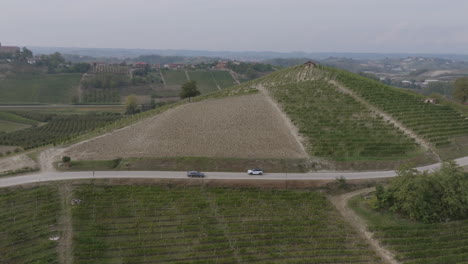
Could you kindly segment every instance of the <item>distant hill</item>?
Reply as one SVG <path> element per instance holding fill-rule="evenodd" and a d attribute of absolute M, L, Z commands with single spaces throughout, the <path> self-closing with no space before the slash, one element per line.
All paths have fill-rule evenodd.
<path fill-rule="evenodd" d="M 330 57 L 343 57 L 355 59 L 374 59 L 397 58 L 405 58 L 410 56 L 433 57 L 452 60 L 468 61 L 468 54 L 428 54 L 406 53 L 364 53 L 342 52 L 284 52 L 262 51 L 213 51 L 191 50 L 148 49 L 134 49 L 112 48 L 88 48 L 54 47 L 28 47 L 36 54 L 49 54 L 57 51 L 66 54 L 72 54 L 84 56 L 99 57 L 107 57 L 132 58 L 144 55 L 177 56 L 196 57 L 214 57 L 247 61 L 257 61 L 278 58 L 309 58 L 321 60 Z"/>

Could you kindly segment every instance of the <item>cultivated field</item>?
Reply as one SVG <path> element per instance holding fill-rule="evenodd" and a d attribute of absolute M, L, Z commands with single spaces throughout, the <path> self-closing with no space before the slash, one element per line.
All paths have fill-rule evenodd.
<path fill-rule="evenodd" d="M 396 119 L 435 146 L 442 149 L 447 148 L 454 147 L 458 149 L 464 148 L 464 151 L 457 150 L 457 153 L 468 153 L 468 150 L 464 146 L 457 144 L 456 138 L 468 135 L 468 119 L 454 108 L 449 105 L 437 105 L 423 102 L 425 97 L 414 93 L 406 92 L 396 88 L 390 87 L 375 81 L 370 80 L 360 76 L 336 69 L 328 71 L 334 71 L 339 81 L 370 103 L 393 116 Z M 452 156 L 442 156 L 442 158 L 455 158 Z"/>
<path fill-rule="evenodd" d="M 10 190 L 4 189 L 0 189 L 0 263 L 16 264 L 23 263 L 51 264 L 58 263 L 57 252 L 57 241 L 51 241 L 50 238 L 60 235 L 57 228 L 60 201 L 57 188 L 53 187 L 37 187 L 39 188 Z"/>
<path fill-rule="evenodd" d="M 197 82 L 197 86 L 199 91 L 203 94 L 214 92 L 218 90 L 219 90 L 216 84 L 217 84 L 211 71 L 188 71 L 188 74 L 191 80 L 193 80 Z"/>
<path fill-rule="evenodd" d="M 182 70 L 162 70 L 162 75 L 163 75 L 167 85 L 175 85 L 179 86 L 188 81 L 184 71 Z"/>
<path fill-rule="evenodd" d="M 118 114 L 107 114 L 105 115 L 91 114 L 85 115 L 63 115 L 50 117 L 47 123 L 41 126 L 31 127 L 12 133 L 2 133 L 0 129 L 0 145 L 11 146 L 20 146 L 24 149 L 29 149 L 63 141 L 68 140 L 74 137 L 100 127 L 104 126 L 117 120 L 122 116 Z M 31 115 L 36 115 L 37 117 L 48 116 L 44 114 L 22 112 L 18 114 Z"/>
<path fill-rule="evenodd" d="M 123 186 L 109 186 L 84 185 L 76 187 L 72 197 L 83 200 L 81 204 L 74 206 L 72 211 L 74 235 L 74 260 L 76 264 L 85 263 L 235 263 L 380 263 L 377 257 L 332 207 L 323 195 L 313 192 L 282 191 L 251 189 L 230 189 L 195 187 Z"/>
<path fill-rule="evenodd" d="M 76 92 L 82 74 L 52 74 L 44 75 L 22 74 L 20 75 L 16 75 L 0 81 L 0 103 L 6 104 L 21 103 L 62 103 L 67 104 L 71 102 L 71 98 Z"/>
<path fill-rule="evenodd" d="M 17 123 L 7 122 L 0 120 L 0 133 L 2 132 L 6 132 L 6 133 L 15 131 L 24 129 L 29 127 L 31 126 Z"/>
<path fill-rule="evenodd" d="M 208 100 L 183 105 L 153 117 L 130 127 L 120 130 L 108 135 L 73 146 L 66 153 L 75 159 L 93 160 L 100 159 L 110 159 L 130 157 L 225 157 L 248 158 L 302 158 L 307 156 L 296 139 L 292 134 L 279 113 L 262 94 L 250 95 Z"/>
<path fill-rule="evenodd" d="M 299 128 L 302 135 L 306 136 L 310 145 L 308 149 L 310 154 L 316 156 L 330 158 L 338 160 L 365 160 L 399 158 L 417 150 L 416 144 L 395 127 L 389 124 L 382 118 L 374 114 L 363 105 L 350 96 L 340 92 L 337 87 L 324 80 L 315 80 L 275 86 L 271 85 L 269 89 L 282 106 L 285 111 Z"/>
<path fill-rule="evenodd" d="M 224 89 L 225 88 L 227 88 L 236 85 L 236 83 L 228 71 L 212 71 L 214 78 L 219 86 Z"/>
<path fill-rule="evenodd" d="M 371 210 L 362 197 L 358 196 L 350 201 L 350 205 L 359 215 L 367 220 L 370 229 L 383 244 L 396 253 L 396 259 L 402 263 L 415 264 L 435 264 L 468 263 L 468 220 L 443 223 L 425 224 L 400 218 L 393 213 L 382 213 Z"/>

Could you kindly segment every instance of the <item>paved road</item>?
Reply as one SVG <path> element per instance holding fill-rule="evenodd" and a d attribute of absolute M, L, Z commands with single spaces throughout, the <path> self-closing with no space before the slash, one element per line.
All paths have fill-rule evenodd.
<path fill-rule="evenodd" d="M 31 183 L 51 181 L 79 179 L 102 179 L 119 178 L 174 179 L 187 179 L 186 172 L 166 171 L 99 171 L 94 173 L 88 172 L 45 173 L 41 173 L 18 176 L 0 178 L 0 187 L 6 187 Z M 323 180 L 332 180 L 338 177 L 342 176 L 348 179 L 368 179 L 394 177 L 397 173 L 393 171 L 348 172 L 322 172 L 300 173 L 270 173 L 260 176 L 250 176 L 245 173 L 217 172 L 207 172 L 206 174 L 208 179 L 232 180 Z M 433 170 L 439 167 L 440 163 L 416 168 L 421 171 L 428 170 Z M 461 166 L 468 166 L 468 156 L 454 160 Z"/>

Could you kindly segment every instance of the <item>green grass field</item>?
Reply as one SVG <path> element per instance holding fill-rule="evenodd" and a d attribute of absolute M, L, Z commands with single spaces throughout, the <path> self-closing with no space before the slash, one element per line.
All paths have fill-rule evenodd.
<path fill-rule="evenodd" d="M 27 104 L 50 103 L 60 103 L 67 104 L 71 102 L 71 98 L 76 92 L 76 88 L 79 84 L 81 74 L 66 74 L 30 75 L 22 74 L 0 81 L 0 104 Z"/>
<path fill-rule="evenodd" d="M 12 190 L 6 189 L 0 189 L 0 263 L 16 264 L 23 263 L 48 264 L 58 263 L 57 254 L 57 242 L 48 240 L 51 237 L 61 235 L 58 231 L 58 215 L 60 212 L 60 200 L 57 187 L 39 187 L 28 189 L 21 188 Z"/>
<path fill-rule="evenodd" d="M 445 223 L 425 224 L 403 219 L 394 214 L 386 212 L 378 212 L 371 210 L 363 198 L 359 196 L 350 200 L 350 206 L 362 217 L 367 220 L 370 229 L 382 243 L 396 253 L 396 258 L 400 263 L 411 264 L 437 264 L 468 263 L 468 220 L 462 221 L 457 221 Z"/>
<path fill-rule="evenodd" d="M 370 249 L 342 219 L 322 194 L 311 192 L 250 189 L 230 189 L 195 187 L 127 186 L 109 186 L 84 185 L 76 187 L 72 197 L 82 199 L 83 203 L 73 207 L 74 251 L 74 263 L 265 263 L 375 263 L 380 262 Z"/>

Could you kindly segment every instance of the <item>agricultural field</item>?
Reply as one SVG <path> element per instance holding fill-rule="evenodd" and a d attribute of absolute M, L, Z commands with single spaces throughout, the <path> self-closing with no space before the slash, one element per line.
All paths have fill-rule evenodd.
<path fill-rule="evenodd" d="M 465 136 L 468 134 L 468 119 L 455 109 L 448 105 L 443 105 L 424 103 L 424 97 L 413 93 L 403 91 L 360 76 L 335 69 L 337 80 L 366 100 L 377 107 L 391 115 L 403 124 L 440 149 L 451 145 L 456 137 Z"/>
<path fill-rule="evenodd" d="M 66 115 L 54 116 L 47 124 L 40 126 L 27 128 L 22 130 L 10 133 L 0 133 L 0 145 L 11 146 L 20 146 L 24 149 L 29 149 L 63 141 L 68 140 L 76 136 L 87 132 L 115 121 L 120 118 L 119 114 L 96 115 Z"/>
<path fill-rule="evenodd" d="M 234 86 L 236 83 L 228 71 L 212 71 L 212 74 L 217 83 L 222 89 Z"/>
<path fill-rule="evenodd" d="M 175 86 L 180 86 L 186 82 L 188 81 L 186 76 L 185 71 L 181 70 L 162 70 L 162 75 L 163 75 L 166 82 L 166 85 L 170 86 L 177 85 Z"/>
<path fill-rule="evenodd" d="M 16 131 L 24 129 L 30 127 L 29 125 L 21 124 L 17 123 L 7 122 L 0 120 L 0 133 L 3 132 L 7 133 Z"/>
<path fill-rule="evenodd" d="M 261 93 L 252 95 L 236 96 L 190 103 L 178 106 L 135 125 L 126 128 L 105 136 L 72 146 L 68 149 L 67 154 L 77 160 L 106 160 L 130 157 L 211 157 L 242 158 L 305 158 L 307 155 L 284 121 L 279 111 Z"/>
<path fill-rule="evenodd" d="M 27 125 L 36 125 L 40 122 L 30 119 L 26 118 L 11 112 L 5 112 L 0 110 L 0 121 L 9 122 Z"/>
<path fill-rule="evenodd" d="M 48 116 L 52 116 L 58 113 L 62 115 L 69 115 L 79 114 L 77 115 L 96 113 L 123 113 L 125 110 L 125 106 L 121 105 L 71 105 L 65 106 L 49 105 L 45 106 L 45 105 L 38 106 L 30 105 L 25 106 L 2 106 L 1 111 L 6 111 L 26 118 L 35 120 L 41 122 L 47 122 Z"/>
<path fill-rule="evenodd" d="M 121 103 L 121 99 L 119 91 L 114 89 L 88 89 L 82 92 L 82 103 L 87 104 L 119 104 Z"/>
<path fill-rule="evenodd" d="M 191 80 L 196 81 L 198 89 L 201 93 L 202 94 L 206 94 L 212 92 L 218 91 L 219 90 L 216 84 L 217 84 L 213 76 L 212 72 L 208 71 L 188 71 L 188 74 Z"/>
<path fill-rule="evenodd" d="M 311 155 L 339 160 L 357 160 L 392 159 L 403 157 L 417 151 L 418 147 L 412 139 L 407 137 L 400 131 L 378 116 L 373 115 L 365 106 L 358 102 L 350 96 L 338 91 L 337 87 L 324 80 L 315 80 L 268 87 L 275 99 L 281 104 L 283 109 L 299 129 L 300 133 L 306 137 L 309 144 L 308 150 Z"/>
<path fill-rule="evenodd" d="M 362 217 L 367 220 L 368 225 L 374 236 L 382 242 L 387 247 L 396 253 L 396 258 L 400 263 L 411 264 L 423 263 L 426 264 L 436 264 L 467 263 L 468 259 L 468 220 L 442 223 L 425 224 L 401 218 L 392 213 L 377 212 L 372 210 L 360 195 L 350 200 L 350 206 Z"/>
<path fill-rule="evenodd" d="M 57 188 L 52 186 L 12 189 L 0 189 L 0 263 L 6 263 L 13 264 L 26 263 L 49 264 L 58 263 L 57 245 L 57 241 L 51 241 L 50 238 L 61 235 L 58 228 L 58 220 L 60 208 L 60 199 Z"/>
<path fill-rule="evenodd" d="M 12 76 L 0 81 L 0 104 L 55 104 L 59 103 L 64 104 L 69 104 L 74 94 L 76 95 L 80 80 L 81 74 L 74 74 L 49 74 L 45 75 L 37 74 L 20 74 Z"/>
<path fill-rule="evenodd" d="M 198 187 L 134 186 L 116 186 L 83 185 L 75 187 L 73 198 L 81 199 L 82 203 L 72 207 L 74 263 L 212 263 L 381 263 L 367 245 L 341 217 L 322 194 L 312 192 L 248 189 L 229 189 Z"/>

